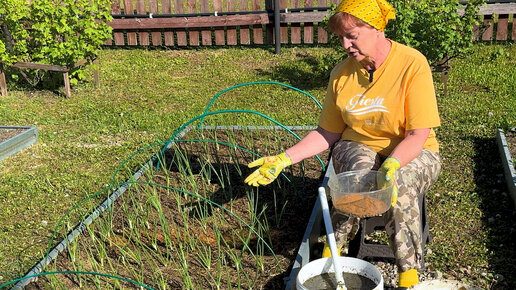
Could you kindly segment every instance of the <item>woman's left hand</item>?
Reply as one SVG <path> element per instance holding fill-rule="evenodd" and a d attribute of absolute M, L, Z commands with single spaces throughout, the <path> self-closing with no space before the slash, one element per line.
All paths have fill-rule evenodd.
<path fill-rule="evenodd" d="M 391 206 L 395 205 L 397 201 L 398 191 L 396 184 L 396 172 L 400 169 L 401 165 L 397 159 L 393 157 L 388 157 L 382 164 L 379 170 L 379 175 L 377 176 L 378 182 L 380 188 L 384 188 L 389 186 L 393 183 L 393 189 L 391 201 Z"/>

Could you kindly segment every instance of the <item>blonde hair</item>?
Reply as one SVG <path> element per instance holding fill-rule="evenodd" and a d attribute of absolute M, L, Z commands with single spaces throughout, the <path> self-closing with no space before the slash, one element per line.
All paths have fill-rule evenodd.
<path fill-rule="evenodd" d="M 328 28 L 330 32 L 338 35 L 340 34 L 344 34 L 343 28 L 343 24 L 345 23 L 352 24 L 352 26 L 362 27 L 363 26 L 368 26 L 372 28 L 375 28 L 369 24 L 361 19 L 355 16 L 345 12 L 337 12 L 331 16 L 328 23 Z"/>

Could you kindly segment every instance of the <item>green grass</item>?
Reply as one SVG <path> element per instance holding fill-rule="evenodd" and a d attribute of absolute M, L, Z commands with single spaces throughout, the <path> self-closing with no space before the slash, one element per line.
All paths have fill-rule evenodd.
<path fill-rule="evenodd" d="M 9 97 L 0 99 L 0 125 L 36 126 L 40 134 L 38 142 L 27 149 L 0 162 L 0 199 L 4 209 L 0 214 L 0 283 L 22 276 L 41 256 L 47 248 L 52 231 L 63 214 L 81 200 L 107 186 L 119 165 L 134 152 L 152 143 L 167 140 L 180 125 L 201 113 L 215 94 L 229 87 L 242 83 L 260 81 L 278 81 L 303 89 L 322 102 L 327 82 L 326 59 L 334 53 L 331 48 L 284 48 L 279 56 L 268 50 L 257 48 L 202 49 L 196 50 L 103 50 L 99 57 L 101 87 L 97 88 L 90 82 L 81 83 L 72 90 L 73 97 L 68 99 L 48 91 L 36 91 L 9 83 Z M 495 139 L 495 128 L 516 126 L 516 45 L 476 45 L 471 56 L 453 61 L 448 84 L 448 96 L 438 96 L 442 125 L 437 131 L 440 140 L 444 166 L 439 180 L 428 195 L 431 232 L 433 236 L 426 259 L 430 268 L 439 270 L 451 278 L 462 279 L 485 288 L 493 285 L 507 289 L 516 287 L 516 279 L 511 277 L 516 265 L 512 200 L 507 195 Z M 312 125 L 317 122 L 318 109 L 307 97 L 273 84 L 238 88 L 222 96 L 210 110 L 243 109 L 260 111 L 287 125 Z M 239 117 L 252 125 L 270 124 L 257 117 L 247 115 Z M 73 227 L 86 209 L 67 221 Z M 435 75 L 436 85 L 440 93 L 443 86 Z M 115 181 L 122 181 L 125 171 Z"/>
<path fill-rule="evenodd" d="M 493 45 L 489 46 L 477 45 L 473 54 L 466 58 L 454 61 L 449 81 L 449 95 L 439 97 L 442 126 L 438 129 L 444 166 L 439 180 L 430 195 L 430 221 L 434 238 L 430 248 L 433 252 L 427 257 L 432 266 L 458 278 L 487 287 L 501 280 L 500 285 L 515 285 L 511 267 L 514 263 L 514 242 L 513 203 L 508 196 L 504 180 L 500 155 L 496 147 L 495 128 L 513 126 L 516 121 L 516 72 L 514 68 L 516 47 L 509 45 Z"/>
<path fill-rule="evenodd" d="M 100 70 L 101 86 L 98 90 L 92 83 L 84 83 L 74 88 L 73 98 L 67 99 L 47 91 L 14 90 L 10 86 L 9 97 L 0 99 L 0 123 L 8 125 L 35 125 L 41 136 L 36 144 L 16 155 L 0 162 L 0 199 L 5 210 L 0 214 L 1 231 L 0 236 L 1 245 L 0 281 L 14 278 L 24 274 L 41 256 L 60 217 L 76 203 L 87 196 L 104 188 L 110 183 L 112 175 L 121 163 L 134 152 L 154 142 L 166 140 L 182 124 L 202 112 L 209 101 L 215 94 L 231 86 L 246 82 L 265 80 L 286 80 L 289 76 L 276 70 L 296 65 L 331 52 L 331 49 L 291 49 L 289 53 L 277 56 L 264 49 L 219 49 L 213 50 L 156 51 L 136 50 L 104 50 L 100 56 Z M 286 124 L 311 124 L 316 121 L 317 112 L 313 103 L 302 97 L 295 109 L 285 114 L 293 98 L 298 99 L 300 94 L 271 85 L 242 88 L 226 94 L 211 109 L 251 109 L 266 112 Z M 299 106 L 314 110 L 313 114 L 297 115 Z M 325 80 L 321 80 L 321 87 L 309 90 L 322 100 L 321 89 Z M 249 124 L 257 124 L 257 120 L 250 115 Z M 79 219 L 68 222 L 73 226 Z M 252 104 L 247 100 L 252 95 Z"/>

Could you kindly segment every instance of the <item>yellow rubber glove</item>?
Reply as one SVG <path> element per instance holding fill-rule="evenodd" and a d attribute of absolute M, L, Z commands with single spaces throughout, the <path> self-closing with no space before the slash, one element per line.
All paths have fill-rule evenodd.
<path fill-rule="evenodd" d="M 269 156 L 260 158 L 254 161 L 248 165 L 249 169 L 260 165 L 260 167 L 248 176 L 244 181 L 246 184 L 254 186 L 265 185 L 269 184 L 274 181 L 284 168 L 292 164 L 292 160 L 284 153 L 274 156 Z"/>
<path fill-rule="evenodd" d="M 380 175 L 378 181 L 380 188 L 384 188 L 390 186 L 390 184 L 394 183 L 391 201 L 391 206 L 394 206 L 396 204 L 398 195 L 398 189 L 396 185 L 396 173 L 401 167 L 400 163 L 396 158 L 392 157 L 388 157 L 382 164 L 379 171 L 386 174 Z"/>

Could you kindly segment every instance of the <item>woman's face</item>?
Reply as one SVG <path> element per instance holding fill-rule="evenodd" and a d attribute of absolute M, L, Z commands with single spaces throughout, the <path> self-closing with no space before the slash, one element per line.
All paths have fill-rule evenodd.
<path fill-rule="evenodd" d="M 343 26 L 339 33 L 337 33 L 342 45 L 346 51 L 349 56 L 354 58 L 359 62 L 363 60 L 367 57 L 373 58 L 374 60 L 377 45 L 381 32 L 370 26 L 358 26 L 353 23 L 349 22 L 342 23 Z"/>

